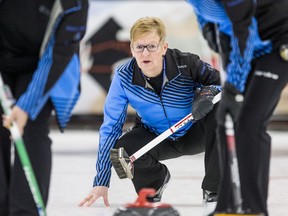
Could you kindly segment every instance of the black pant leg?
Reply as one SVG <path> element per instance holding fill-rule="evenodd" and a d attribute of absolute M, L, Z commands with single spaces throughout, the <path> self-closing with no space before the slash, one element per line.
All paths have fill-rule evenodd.
<path fill-rule="evenodd" d="M 217 123 L 215 117 L 218 105 L 216 104 L 214 108 L 209 114 L 206 118 L 203 119 L 204 123 L 205 132 L 204 136 L 205 140 L 205 154 L 204 158 L 205 170 L 205 175 L 202 184 L 202 189 L 203 189 L 216 192 L 219 188 L 220 180 L 220 166 L 219 157 L 217 149 L 217 144 L 216 133 Z"/>
<path fill-rule="evenodd" d="M 8 210 L 9 204 L 8 206 L 9 190 L 10 175 L 11 163 L 11 154 L 10 156 L 11 148 L 11 142 L 9 137 L 10 135 L 9 131 L 1 125 L 0 128 L 0 215 L 8 215 Z"/>
<path fill-rule="evenodd" d="M 9 189 L 10 185 L 11 165 L 11 143 L 10 134 L 9 130 L 3 127 L 1 122 L 0 127 L 0 216 L 5 215 L 5 216 L 9 215 Z M 4 83 L 9 86 L 12 92 L 14 91 L 16 83 L 17 75 L 3 73 L 3 71 L 1 71 L 1 75 Z M 4 113 L 2 109 L 2 106 L 0 106 L 0 115 L 2 116 Z"/>
<path fill-rule="evenodd" d="M 217 128 L 217 144 L 219 157 L 220 173 L 220 182 L 218 192 L 218 200 L 216 210 L 216 212 L 229 212 L 233 209 L 234 205 L 234 201 L 232 192 L 232 188 L 231 175 L 229 163 L 229 158 L 227 147 L 225 131 L 225 127 L 218 125 Z"/>
<path fill-rule="evenodd" d="M 24 130 L 24 134 L 23 139 L 29 156 L 44 203 L 45 206 L 48 200 L 48 196 L 49 190 L 52 160 L 51 149 L 51 141 L 48 135 L 49 133 L 49 128 L 50 118 L 52 107 L 50 102 L 45 105 L 45 106 L 35 121 L 29 120 Z M 21 164 L 19 158 L 18 153 L 15 153 L 15 159 L 14 166 L 12 170 L 12 176 L 10 186 L 10 216 L 37 216 L 39 215 L 27 181 Z"/>
<path fill-rule="evenodd" d="M 158 158 L 151 156 L 148 152 L 134 162 L 134 176 L 132 180 L 134 186 L 137 193 L 143 188 L 153 188 L 158 190 L 162 184 L 164 180 L 167 170 L 166 166 L 158 161 Z M 134 128 L 119 139 L 115 147 L 116 148 L 124 147 L 125 150 L 128 154 L 130 156 L 157 136 L 156 134 L 150 132 L 142 127 Z M 162 143 L 157 146 L 158 147 L 161 145 L 165 145 L 165 139 Z"/>
<path fill-rule="evenodd" d="M 215 146 L 216 138 L 216 122 L 215 117 L 216 107 L 208 116 L 198 122 L 194 123 L 192 126 L 184 136 L 175 141 L 167 139 L 163 141 L 134 162 L 134 176 L 132 180 L 137 193 L 142 187 L 151 187 L 157 190 L 163 183 L 167 170 L 166 166 L 158 161 L 180 157 L 183 155 L 193 155 L 206 151 L 205 162 L 205 175 L 202 186 L 205 190 L 217 191 L 219 182 L 219 168 L 216 144 Z M 153 139 L 157 137 L 154 133 L 150 132 L 142 127 L 138 127 L 133 129 L 121 137 L 116 144 L 116 148 L 123 147 L 130 156 Z"/>
<path fill-rule="evenodd" d="M 243 208 L 254 213 L 263 213 L 268 216 L 267 203 L 268 194 L 269 174 L 271 147 L 271 139 L 267 131 L 267 126 L 281 95 L 282 90 L 286 86 L 288 79 L 288 62 L 283 61 L 280 57 L 278 51 L 257 59 L 256 66 L 246 91 L 244 103 L 237 123 L 235 129 L 237 154 L 239 166 L 241 189 L 243 200 Z M 227 158 L 224 157 L 223 172 L 223 177 L 221 183 L 221 189 L 219 194 L 219 198 L 216 211 L 225 212 L 229 207 L 233 207 L 233 202 L 231 188 L 231 179 L 229 167 L 227 164 Z"/>
<path fill-rule="evenodd" d="M 52 109 L 52 105 L 49 101 L 39 114 L 35 121 L 28 120 L 26 127 L 24 129 L 24 134 L 23 139 L 37 180 L 44 203 L 45 204 L 47 203 L 50 180 L 51 168 L 51 141 L 48 135 L 49 133 L 49 126 Z M 15 149 L 15 158 L 13 166 L 10 171 L 11 178 L 6 177 L 8 180 L 8 184 L 4 185 L 3 191 L 8 190 L 8 195 L 6 199 L 3 203 L 8 203 L 6 208 L 9 212 L 4 215 L 15 216 L 33 216 L 39 215 L 29 187 L 21 164 L 19 160 L 18 154 Z M 32 78 L 34 72 L 23 74 L 19 73 L 5 73 L 1 72 L 5 84 L 9 85 L 15 99 L 18 99 L 26 89 Z M 6 134 L 5 143 L 10 143 L 10 133 Z M 10 149 L 5 148 L 6 154 L 10 156 Z"/>
<path fill-rule="evenodd" d="M 236 132 L 239 158 L 239 168 L 242 187 L 243 204 L 244 208 L 251 209 L 252 212 L 262 212 L 268 215 L 267 206 L 269 175 L 269 171 L 271 151 L 271 139 L 267 131 L 267 126 L 270 119 L 280 98 L 282 90 L 286 86 L 288 79 L 288 62 L 283 61 L 279 55 L 278 51 L 275 51 L 270 54 L 257 59 L 255 71 L 252 78 L 251 83 L 248 88 Z"/>
<path fill-rule="evenodd" d="M 212 111 L 205 117 L 199 121 L 195 122 L 187 133 L 183 137 L 179 139 L 178 143 L 175 144 L 175 147 L 179 148 L 183 148 L 181 151 L 183 155 L 194 155 L 205 151 L 204 160 L 205 175 L 202 182 L 202 189 L 212 191 L 217 191 L 219 186 L 220 178 L 220 171 L 218 155 L 217 148 L 216 131 L 217 123 L 215 117 L 216 112 L 217 108 L 217 103 Z"/>

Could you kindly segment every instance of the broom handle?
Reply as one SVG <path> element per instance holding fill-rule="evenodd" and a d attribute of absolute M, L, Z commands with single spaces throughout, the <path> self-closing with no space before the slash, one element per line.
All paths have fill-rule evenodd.
<path fill-rule="evenodd" d="M 243 213 L 242 204 L 241 186 L 240 181 L 240 177 L 238 164 L 238 160 L 236 150 L 236 145 L 234 127 L 234 123 L 232 118 L 230 114 L 226 114 L 225 128 L 226 140 L 228 156 L 228 161 L 231 175 L 232 189 L 233 196 L 234 202 L 234 210 L 238 213 Z"/>
<path fill-rule="evenodd" d="M 154 147 L 181 128 L 189 122 L 193 120 L 194 119 L 191 113 L 190 113 L 182 119 L 168 129 L 158 136 L 151 141 L 136 152 L 132 155 L 130 156 L 130 160 L 133 162 Z M 221 93 L 220 91 L 213 99 L 213 104 L 217 103 L 221 98 Z"/>
<path fill-rule="evenodd" d="M 14 140 L 16 150 L 19 156 L 22 166 L 32 194 L 36 205 L 38 210 L 39 216 L 46 216 L 45 208 L 43 200 L 40 191 L 30 160 L 23 140 L 18 127 L 16 123 L 13 120 L 12 125 L 9 129 L 12 137 L 13 142 Z M 3 111 L 8 116 L 11 112 L 10 104 L 5 92 L 5 87 L 1 74 L 0 75 L 0 100 Z"/>

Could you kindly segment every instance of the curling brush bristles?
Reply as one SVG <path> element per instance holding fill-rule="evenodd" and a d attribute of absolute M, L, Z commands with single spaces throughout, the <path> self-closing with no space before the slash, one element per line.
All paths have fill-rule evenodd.
<path fill-rule="evenodd" d="M 132 163 L 128 155 L 125 151 L 124 148 L 120 148 L 118 149 L 111 149 L 110 152 L 110 159 L 115 170 L 119 178 L 122 179 L 127 178 L 132 179 L 133 177 L 133 168 Z"/>

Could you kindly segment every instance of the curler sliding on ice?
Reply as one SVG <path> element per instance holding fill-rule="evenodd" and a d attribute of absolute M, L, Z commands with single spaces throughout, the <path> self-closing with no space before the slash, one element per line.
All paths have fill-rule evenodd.
<path fill-rule="evenodd" d="M 120 179 L 129 178 L 127 179 L 132 179 L 134 174 L 133 163 L 135 161 L 139 158 L 144 154 L 167 138 L 188 123 L 194 119 L 192 113 L 190 113 L 171 127 L 169 128 L 161 134 L 151 141 L 144 146 L 132 155 L 130 156 L 126 153 L 125 149 L 122 147 L 118 149 L 111 149 L 110 152 L 110 158 L 113 166 L 117 174 Z M 213 99 L 213 104 L 217 103 L 221 98 L 221 93 L 220 91 Z"/>
<path fill-rule="evenodd" d="M 111 169 L 113 164 L 119 177 L 133 179 L 132 183 L 137 194 L 144 188 L 152 188 L 156 190 L 155 196 L 148 198 L 152 202 L 160 202 L 164 191 L 172 177 L 168 168 L 162 161 L 187 155 L 194 155 L 204 152 L 204 160 L 205 174 L 200 188 L 203 192 L 203 204 L 205 208 L 208 202 L 215 205 L 217 198 L 218 183 L 220 179 L 220 175 L 218 162 L 216 141 L 216 112 L 218 105 L 213 103 L 214 98 L 222 90 L 219 71 L 196 55 L 192 53 L 170 48 L 166 39 L 166 29 L 162 20 L 157 17 L 141 17 L 133 24 L 130 30 L 130 47 L 133 58 L 124 62 L 121 66 L 117 67 L 107 94 L 103 111 L 103 123 L 99 130 L 99 141 L 96 166 L 96 174 L 93 180 L 93 187 L 89 194 L 80 202 L 80 206 L 86 205 L 90 206 L 102 196 L 105 205 L 109 207 L 108 196 L 108 191 L 111 181 Z M 123 134 L 123 130 L 129 105 L 133 108 L 136 113 L 132 129 Z"/>

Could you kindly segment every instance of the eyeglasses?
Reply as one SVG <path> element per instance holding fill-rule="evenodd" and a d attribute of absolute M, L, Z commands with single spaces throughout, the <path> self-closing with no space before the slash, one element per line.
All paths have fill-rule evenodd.
<path fill-rule="evenodd" d="M 136 53 L 140 53 L 144 51 L 145 47 L 149 52 L 155 52 L 157 51 L 159 46 L 161 45 L 158 44 L 150 44 L 146 45 L 138 45 L 132 46 L 132 48 Z"/>

